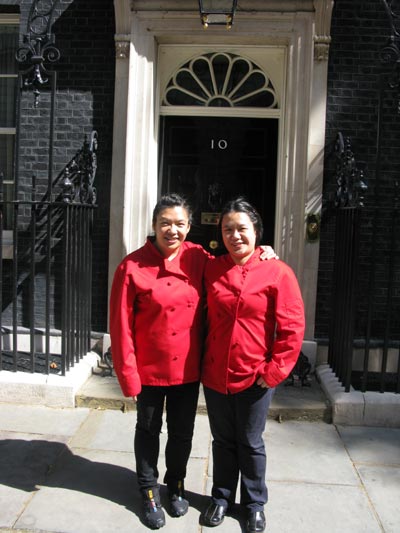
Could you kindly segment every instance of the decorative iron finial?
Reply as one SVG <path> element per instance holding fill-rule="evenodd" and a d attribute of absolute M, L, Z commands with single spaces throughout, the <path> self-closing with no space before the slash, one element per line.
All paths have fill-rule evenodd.
<path fill-rule="evenodd" d="M 98 140 L 97 131 L 92 131 L 89 138 L 86 134 L 84 140 L 81 150 L 78 151 L 59 176 L 60 182 L 62 201 L 66 203 L 93 205 L 96 203 L 97 196 L 94 184 L 97 168 L 97 158 L 96 153 Z"/>
<path fill-rule="evenodd" d="M 335 199 L 335 207 L 364 207 L 364 196 L 365 192 L 368 188 L 364 180 L 364 176 L 363 171 L 358 169 L 356 163 L 354 155 L 351 149 L 350 139 L 347 136 L 345 139 L 340 131 L 336 138 L 335 150 L 338 160 L 337 164 L 336 175 L 337 189 Z"/>
<path fill-rule="evenodd" d="M 28 17 L 27 30 L 23 37 L 23 43 L 18 49 L 16 53 L 16 58 L 18 62 L 27 67 L 22 74 L 23 78 L 23 87 L 27 89 L 32 89 L 34 96 L 34 107 L 38 107 L 41 87 L 48 82 L 47 74 L 48 72 L 45 67 L 45 63 L 55 63 L 60 57 L 60 52 L 54 44 L 55 38 L 51 31 L 53 20 L 54 10 L 59 0 L 34 0 Z"/>
<path fill-rule="evenodd" d="M 82 203 L 91 204 L 96 204 L 96 190 L 93 185 L 97 169 L 97 157 L 96 152 L 98 144 L 97 132 L 92 130 L 89 141 L 85 135 L 85 139 L 84 144 L 80 155 L 79 162 L 82 168 L 80 190 L 79 196 Z"/>

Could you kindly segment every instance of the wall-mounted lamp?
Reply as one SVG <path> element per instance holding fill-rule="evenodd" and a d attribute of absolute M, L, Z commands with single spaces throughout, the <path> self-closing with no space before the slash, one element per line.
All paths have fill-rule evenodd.
<path fill-rule="evenodd" d="M 237 6 L 237 0 L 199 0 L 199 8 L 202 25 L 205 28 L 212 25 L 225 25 L 227 29 L 230 29 L 232 25 Z"/>
<path fill-rule="evenodd" d="M 306 220 L 306 238 L 308 242 L 314 242 L 318 240 L 320 236 L 321 215 L 317 214 L 308 214 Z"/>

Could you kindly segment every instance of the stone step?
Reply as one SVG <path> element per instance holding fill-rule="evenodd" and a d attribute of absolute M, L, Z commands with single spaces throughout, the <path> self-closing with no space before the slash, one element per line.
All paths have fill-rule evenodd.
<path fill-rule="evenodd" d="M 303 386 L 297 384 L 290 386 L 283 384 L 277 387 L 269 412 L 269 417 L 280 421 L 287 420 L 322 421 L 332 423 L 332 409 L 330 404 L 313 374 L 308 382 L 310 386 Z M 101 409 L 113 409 L 127 411 L 135 409 L 135 404 L 132 398 L 126 398 L 122 395 L 116 376 L 103 375 L 97 370 L 78 391 L 75 397 L 75 403 L 77 407 L 85 407 Z M 207 413 L 203 391 L 201 388 L 197 413 Z"/>

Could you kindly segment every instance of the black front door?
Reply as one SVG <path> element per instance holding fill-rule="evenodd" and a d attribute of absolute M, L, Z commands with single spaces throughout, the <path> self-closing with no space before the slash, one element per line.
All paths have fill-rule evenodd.
<path fill-rule="evenodd" d="M 194 208 L 194 221 L 188 239 L 201 244 L 214 254 L 221 254 L 224 250 L 217 225 L 220 209 L 227 200 L 242 195 L 256 207 L 262 217 L 264 225 L 264 243 L 273 244 L 275 212 L 278 119 L 187 117 L 162 117 L 160 143 L 160 183 L 161 193 L 175 192 L 185 196 Z"/>

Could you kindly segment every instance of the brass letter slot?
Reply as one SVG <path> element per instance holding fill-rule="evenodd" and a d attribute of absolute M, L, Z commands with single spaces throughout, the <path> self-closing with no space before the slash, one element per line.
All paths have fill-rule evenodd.
<path fill-rule="evenodd" d="M 219 221 L 219 218 L 220 214 L 218 213 L 202 212 L 201 215 L 201 224 L 206 225 L 218 225 Z"/>

